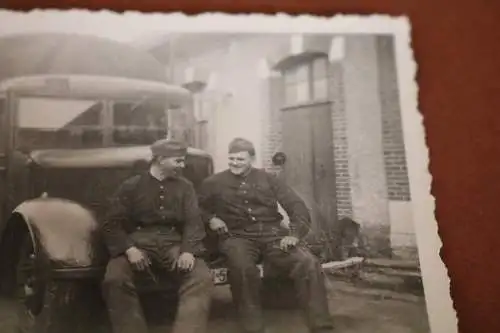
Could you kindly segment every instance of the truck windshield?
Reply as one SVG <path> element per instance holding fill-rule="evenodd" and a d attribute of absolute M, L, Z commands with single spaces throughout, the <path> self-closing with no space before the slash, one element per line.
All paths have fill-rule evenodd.
<path fill-rule="evenodd" d="M 109 146 L 117 146 L 137 144 L 149 144 L 161 137 L 165 137 L 167 129 L 167 119 L 166 112 L 162 106 L 140 101 L 121 102 L 103 101 L 87 99 L 69 99 L 30 97 L 23 97 L 18 99 L 15 142 L 16 148 L 25 150 L 44 149 L 95 148 Z"/>

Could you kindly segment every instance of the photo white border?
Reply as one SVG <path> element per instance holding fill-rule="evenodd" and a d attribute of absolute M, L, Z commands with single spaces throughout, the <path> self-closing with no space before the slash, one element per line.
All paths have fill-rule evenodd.
<path fill-rule="evenodd" d="M 117 13 L 110 11 L 94 12 L 76 9 L 71 11 L 51 10 L 34 10 L 30 12 L 14 12 L 0 9 L 0 35 L 21 32 L 66 32 L 97 33 L 96 29 L 105 26 L 110 35 L 117 34 L 124 29 L 134 36 L 133 25 L 146 26 L 151 33 L 169 31 L 175 33 L 198 33 L 229 32 L 256 33 L 310 33 L 351 34 L 392 34 L 395 38 L 397 68 L 404 136 L 412 201 L 412 208 L 430 327 L 432 333 L 458 333 L 457 320 L 450 292 L 447 270 L 439 255 L 442 244 L 438 234 L 438 228 L 434 213 L 434 199 L 431 193 L 431 175 L 428 169 L 429 157 L 422 116 L 418 109 L 418 85 L 416 81 L 416 71 L 417 67 L 411 47 L 411 28 L 409 19 L 405 16 L 369 15 L 337 15 L 333 17 L 323 17 L 308 15 L 293 16 L 285 14 L 268 15 L 262 14 L 239 14 L 207 13 L 194 16 L 189 16 L 182 13 L 149 13 L 131 12 Z"/>

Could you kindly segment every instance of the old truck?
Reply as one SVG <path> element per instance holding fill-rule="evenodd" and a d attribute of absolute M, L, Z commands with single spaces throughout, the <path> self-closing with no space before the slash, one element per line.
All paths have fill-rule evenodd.
<path fill-rule="evenodd" d="M 168 135 L 189 141 L 189 133 L 181 130 L 170 130 L 172 124 L 179 125 L 192 100 L 190 92 L 181 86 L 167 84 L 164 66 L 147 53 L 117 42 L 90 36 L 45 33 L 0 37 L 0 147 L 0 290 L 2 295 L 19 299 L 20 329 L 38 332 L 66 332 L 70 329 L 75 330 L 74 323 L 90 324 L 91 320 L 64 320 L 79 313 L 102 318 L 103 311 L 86 311 L 99 308 L 91 305 L 101 301 L 95 282 L 99 282 L 107 255 L 97 230 L 101 215 L 106 208 L 109 197 L 124 179 L 143 169 L 149 158 L 149 144 Z M 202 179 L 213 172 L 211 155 L 191 147 L 188 152 L 185 176 L 198 185 Z M 83 311 L 76 311 L 70 304 L 76 304 Z"/>
<path fill-rule="evenodd" d="M 51 331 L 55 329 L 47 323 L 45 311 L 55 308 L 48 295 L 50 287 L 61 286 L 61 281 L 71 281 L 70 285 L 83 281 L 98 281 L 108 257 L 100 238 L 98 227 L 100 217 L 105 210 L 110 195 L 124 179 L 143 169 L 150 157 L 149 144 L 167 135 L 167 118 L 169 109 L 181 107 L 190 100 L 190 93 L 183 88 L 160 83 L 114 77 L 70 75 L 40 75 L 6 80 L 0 84 L 0 92 L 4 94 L 0 112 L 2 160 L 1 199 L 3 210 L 0 222 L 0 281 L 3 293 L 16 294 L 23 299 L 29 313 L 39 325 L 49 325 L 40 331 Z M 208 153 L 189 147 L 185 174 L 196 186 L 212 172 L 212 159 Z M 55 292 L 51 295 L 57 298 L 66 293 Z"/>

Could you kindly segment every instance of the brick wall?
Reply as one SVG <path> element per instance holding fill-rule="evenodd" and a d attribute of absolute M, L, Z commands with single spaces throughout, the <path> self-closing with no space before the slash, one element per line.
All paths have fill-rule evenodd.
<path fill-rule="evenodd" d="M 349 170 L 348 143 L 347 136 L 347 124 L 344 103 L 344 92 L 342 72 L 342 67 L 340 63 L 336 62 L 330 65 L 329 86 L 329 94 L 331 102 L 332 114 L 334 156 L 336 179 L 337 212 L 339 217 L 352 217 L 352 207 L 351 190 Z"/>
<path fill-rule="evenodd" d="M 377 46 L 379 73 L 379 86 L 382 110 L 382 115 L 383 145 L 388 194 L 388 199 L 396 201 L 410 201 L 410 192 L 403 136 L 401 114 L 396 76 L 395 59 L 393 40 L 392 36 L 380 36 L 377 40 Z"/>
<path fill-rule="evenodd" d="M 264 137 L 262 141 L 262 154 L 263 166 L 266 170 L 274 172 L 279 172 L 281 168 L 277 167 L 272 164 L 272 156 L 277 152 L 282 150 L 282 116 L 281 105 L 283 101 L 283 86 L 281 76 L 274 76 L 267 79 L 265 85 L 268 90 L 269 111 L 263 118 Z"/>

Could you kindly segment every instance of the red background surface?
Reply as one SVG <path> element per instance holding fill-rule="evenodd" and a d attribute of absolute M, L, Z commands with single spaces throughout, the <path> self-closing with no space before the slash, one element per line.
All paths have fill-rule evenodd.
<path fill-rule="evenodd" d="M 439 231 L 444 244 L 441 254 L 448 268 L 451 279 L 451 292 L 459 318 L 460 333 L 500 333 L 500 164 L 500 24 L 500 0 L 472 0 L 468 1 L 450 0 L 431 1 L 417 0 L 328 0 L 247 0 L 243 1 L 227 0 L 166 1 L 158 0 L 53 0 L 49 1 L 3 0 L 4 8 L 26 10 L 37 8 L 75 8 L 153 11 L 182 11 L 189 14 L 211 11 L 242 13 L 253 12 L 303 14 L 308 13 L 329 16 L 336 14 L 368 14 L 377 13 L 409 16 L 412 24 L 413 47 L 418 66 L 419 97 L 420 109 L 423 113 L 431 159 L 430 170 L 433 176 L 433 194 L 436 198 Z"/>

